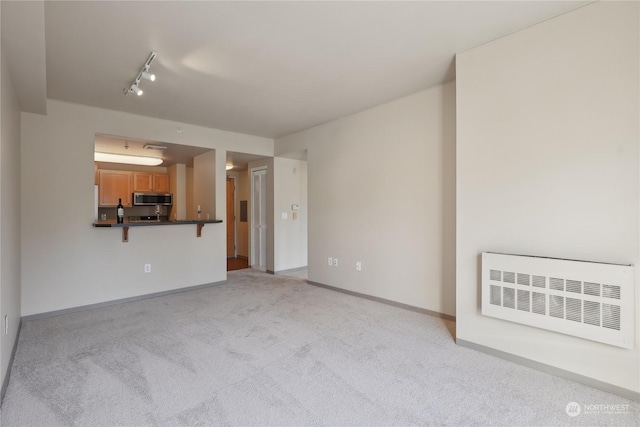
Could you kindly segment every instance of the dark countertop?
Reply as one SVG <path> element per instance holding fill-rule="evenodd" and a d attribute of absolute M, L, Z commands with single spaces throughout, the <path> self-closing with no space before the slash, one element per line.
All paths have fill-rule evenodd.
<path fill-rule="evenodd" d="M 93 223 L 93 227 L 127 227 L 150 226 L 163 226 L 172 225 L 195 224 L 201 224 L 222 223 L 222 220 L 210 219 L 212 220 L 187 220 L 167 221 L 131 222 L 126 222 L 119 224 L 113 220 L 99 221 Z"/>

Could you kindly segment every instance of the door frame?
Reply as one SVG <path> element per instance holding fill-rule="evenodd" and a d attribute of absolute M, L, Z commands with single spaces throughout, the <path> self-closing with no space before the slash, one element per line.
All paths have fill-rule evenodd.
<path fill-rule="evenodd" d="M 253 244 L 254 240 L 254 222 L 253 218 L 254 198 L 254 181 L 253 176 L 254 172 L 265 171 L 265 179 L 268 179 L 268 166 L 262 165 L 250 168 L 249 172 L 250 188 L 250 193 L 249 220 L 249 225 L 250 229 L 249 238 L 249 265 L 251 268 L 254 264 L 254 251 L 255 249 Z M 264 254 L 265 260 L 265 270 L 266 266 L 267 253 Z M 265 208 L 265 215 L 266 213 L 266 206 Z"/>
<path fill-rule="evenodd" d="M 234 246 L 233 257 L 237 259 L 237 254 L 238 250 L 237 248 L 238 234 L 238 230 L 236 218 L 237 218 L 237 178 L 232 175 L 227 175 L 225 182 L 229 180 L 233 180 L 234 187 L 233 194 L 233 200 L 234 216 L 233 220 L 234 238 Z M 227 217 L 227 223 L 229 220 Z M 227 258 L 229 257 L 227 254 Z"/>

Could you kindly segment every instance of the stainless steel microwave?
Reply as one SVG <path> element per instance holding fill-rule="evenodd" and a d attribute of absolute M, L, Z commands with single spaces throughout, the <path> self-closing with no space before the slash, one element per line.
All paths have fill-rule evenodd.
<path fill-rule="evenodd" d="M 173 195 L 168 193 L 164 194 L 152 193 L 133 193 L 133 205 L 136 206 L 164 205 L 173 205 Z"/>

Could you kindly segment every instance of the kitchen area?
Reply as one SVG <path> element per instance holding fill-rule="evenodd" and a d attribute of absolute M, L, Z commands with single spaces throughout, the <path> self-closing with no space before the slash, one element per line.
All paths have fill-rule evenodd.
<path fill-rule="evenodd" d="M 215 150 L 195 147 L 133 139 L 107 135 L 95 134 L 94 180 L 95 189 L 94 208 L 94 227 L 122 228 L 123 242 L 128 242 L 129 227 L 145 226 L 197 224 L 197 237 L 199 237 L 205 224 L 223 222 L 216 218 L 215 199 Z"/>
<path fill-rule="evenodd" d="M 250 237 L 250 168 L 266 170 L 268 158 L 264 156 L 225 151 L 225 204 L 224 209 L 216 208 L 216 155 L 219 151 L 214 149 L 101 134 L 95 134 L 93 171 L 94 177 L 94 228 L 115 228 L 122 231 L 122 242 L 129 242 L 130 228 L 135 227 L 135 233 L 131 232 L 132 240 L 141 233 L 140 226 L 157 230 L 157 226 L 191 225 L 187 235 L 200 238 L 205 225 L 226 222 L 223 229 L 226 233 L 227 270 L 249 267 Z M 266 249 L 261 247 L 262 256 L 257 258 L 259 267 L 264 265 Z M 266 245 L 266 237 L 257 235 L 262 246 Z M 264 234 L 265 227 L 260 227 Z"/>
<path fill-rule="evenodd" d="M 173 209 L 173 195 L 170 188 L 170 176 L 165 171 L 158 172 L 127 170 L 98 169 L 96 164 L 97 180 L 97 205 L 99 221 L 118 220 L 117 205 L 122 204 L 123 208 L 127 208 L 127 216 L 121 215 L 129 223 L 148 221 L 164 222 L 169 221 L 170 214 Z"/>
<path fill-rule="evenodd" d="M 48 106 L 48 115 L 27 114 L 23 118 L 21 153 L 24 157 L 21 173 L 22 192 L 35 196 L 21 199 L 22 255 L 30 261 L 22 270 L 24 315 L 28 315 L 108 302 L 222 282 L 227 279 L 227 224 L 225 208 L 226 176 L 234 170 L 225 171 L 226 160 L 237 152 L 265 157 L 273 156 L 273 145 L 268 139 L 162 120 L 61 102 L 51 101 Z M 117 226 L 115 217 L 117 202 L 105 202 L 99 207 L 99 170 L 123 171 L 125 176 L 138 172 L 168 175 L 172 206 L 164 205 L 161 213 L 168 221 L 155 221 L 150 225 L 128 222 L 128 216 L 153 216 L 155 206 L 124 206 L 124 224 Z M 161 158 L 162 163 L 148 166 L 96 161 L 95 152 Z M 133 196 L 133 182 L 120 177 L 129 198 Z M 198 229 L 197 214 L 198 204 L 201 208 L 201 237 L 197 237 Z M 143 147 L 148 144 L 167 146 L 163 151 Z M 124 226 L 128 227 L 128 242 L 123 242 Z M 206 223 L 207 212 L 211 221 L 222 219 L 223 223 Z M 110 150 L 105 139 L 118 150 Z M 102 221 L 99 212 L 106 213 L 106 220 Z M 174 211 L 177 221 L 170 222 Z M 43 206 L 51 207 L 43 215 Z M 156 189 L 161 178 L 156 175 Z"/>

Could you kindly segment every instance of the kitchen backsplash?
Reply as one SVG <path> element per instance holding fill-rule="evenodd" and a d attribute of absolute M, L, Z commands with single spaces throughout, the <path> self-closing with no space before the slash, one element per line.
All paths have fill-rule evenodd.
<path fill-rule="evenodd" d="M 138 216 L 155 215 L 155 206 L 136 206 L 132 207 L 124 207 L 124 215 L 125 219 L 131 216 Z M 103 213 L 106 215 L 106 220 L 116 220 L 116 207 L 98 207 L 98 217 L 101 221 Z M 171 206 L 162 206 L 161 216 L 169 216 Z"/>

